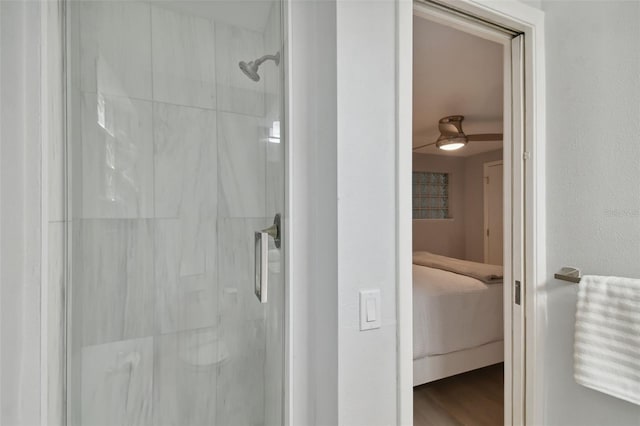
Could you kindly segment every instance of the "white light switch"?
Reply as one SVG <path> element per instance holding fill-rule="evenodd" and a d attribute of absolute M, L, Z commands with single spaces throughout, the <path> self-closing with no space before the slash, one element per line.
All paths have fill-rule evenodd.
<path fill-rule="evenodd" d="M 380 317 L 380 290 L 376 289 L 377 290 L 361 290 L 359 294 L 360 298 L 360 331 L 380 328 L 381 324 Z"/>
<path fill-rule="evenodd" d="M 377 316 L 376 313 L 377 309 L 376 308 L 376 304 L 375 299 L 371 298 L 367 298 L 366 304 L 367 306 L 367 322 L 371 322 L 376 321 Z"/>

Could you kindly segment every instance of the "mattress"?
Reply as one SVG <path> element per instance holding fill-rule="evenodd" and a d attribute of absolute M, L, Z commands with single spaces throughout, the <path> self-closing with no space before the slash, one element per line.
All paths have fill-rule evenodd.
<path fill-rule="evenodd" d="M 485 284 L 476 279 L 446 271 L 417 265 L 413 265 L 413 333 L 414 359 L 419 359 L 427 356 L 438 355 L 476 347 L 492 342 L 503 340 L 503 284 Z"/>

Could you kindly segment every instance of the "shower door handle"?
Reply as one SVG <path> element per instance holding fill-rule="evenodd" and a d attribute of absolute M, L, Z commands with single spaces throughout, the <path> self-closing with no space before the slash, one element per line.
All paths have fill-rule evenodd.
<path fill-rule="evenodd" d="M 269 248 L 269 237 L 273 238 L 275 247 L 280 249 L 281 243 L 281 231 L 280 214 L 276 214 L 273 225 L 254 234 L 255 258 L 255 274 L 254 291 L 260 303 L 267 303 L 268 289 L 268 278 Z"/>

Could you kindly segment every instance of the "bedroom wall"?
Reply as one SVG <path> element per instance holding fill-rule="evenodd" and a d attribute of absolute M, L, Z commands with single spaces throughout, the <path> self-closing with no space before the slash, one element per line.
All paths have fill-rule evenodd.
<path fill-rule="evenodd" d="M 573 380 L 573 338 L 575 318 L 577 286 L 554 280 L 552 275 L 562 266 L 577 266 L 586 273 L 640 278 L 640 143 L 640 78 L 640 3 L 635 1 L 554 1 L 541 2 L 546 16 L 547 148 L 547 280 L 539 286 L 539 299 L 547 302 L 539 305 L 538 314 L 542 351 L 541 364 L 534 369 L 544 383 L 543 396 L 544 416 L 541 423 L 551 426 L 640 425 L 640 407 L 578 385 Z"/>
<path fill-rule="evenodd" d="M 484 167 L 484 163 L 493 161 L 502 160 L 503 150 L 497 150 L 465 158 L 464 164 L 465 180 L 464 205 L 465 207 L 465 222 L 464 226 L 465 246 L 464 253 L 465 259 L 480 262 L 484 262 L 484 186 L 483 181 Z"/>
<path fill-rule="evenodd" d="M 479 262 L 484 262 L 484 234 L 483 169 L 484 163 L 502 159 L 502 149 L 467 157 L 453 157 L 437 155 L 419 154 L 413 154 L 413 170 L 434 172 L 449 173 L 451 181 L 450 190 L 450 204 L 452 219 L 427 219 L 413 220 L 413 250 L 423 250 L 442 255 Z"/>
<path fill-rule="evenodd" d="M 458 258 L 465 258 L 465 209 L 464 205 L 465 197 L 465 171 L 463 158 L 423 154 L 413 154 L 413 171 L 449 173 L 450 183 L 450 211 L 451 219 L 423 219 L 413 220 L 413 250 L 423 250 L 442 255 Z"/>

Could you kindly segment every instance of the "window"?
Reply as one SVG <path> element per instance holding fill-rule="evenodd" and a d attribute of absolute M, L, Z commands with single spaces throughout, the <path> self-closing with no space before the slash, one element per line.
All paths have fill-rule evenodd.
<path fill-rule="evenodd" d="M 413 219 L 440 219 L 449 218 L 449 175 L 446 173 L 422 172 L 413 172 L 412 182 L 413 184 Z"/>

